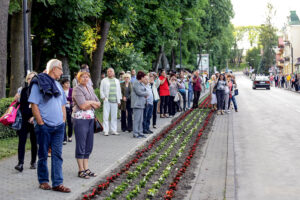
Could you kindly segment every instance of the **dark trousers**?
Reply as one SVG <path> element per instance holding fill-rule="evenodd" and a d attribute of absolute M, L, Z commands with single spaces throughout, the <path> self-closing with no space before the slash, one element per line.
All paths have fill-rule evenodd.
<path fill-rule="evenodd" d="M 17 133 L 19 137 L 18 152 L 18 158 L 19 164 L 24 164 L 25 149 L 28 133 L 28 132 L 30 133 L 31 151 L 31 163 L 35 163 L 36 162 L 37 152 L 37 145 L 36 136 L 34 130 L 34 126 L 26 121 L 22 123 L 22 127 L 21 128 Z"/>
<path fill-rule="evenodd" d="M 132 131 L 132 114 L 131 101 L 129 100 L 127 101 L 126 102 L 126 110 L 122 110 L 121 111 L 121 127 L 122 131 L 127 131 L 125 130 Z M 127 110 L 127 115 L 126 117 L 126 112 Z"/>
<path fill-rule="evenodd" d="M 158 101 L 154 101 L 153 104 L 153 119 L 152 117 L 153 126 L 157 125 L 156 124 L 157 116 L 157 107 Z"/>
<path fill-rule="evenodd" d="M 225 91 L 223 90 L 216 90 L 217 102 L 217 106 L 218 110 L 222 110 L 223 109 L 223 105 L 225 100 L 224 96 L 225 98 Z"/>
<path fill-rule="evenodd" d="M 235 110 L 239 109 L 237 107 L 237 105 L 236 100 L 234 95 L 230 98 L 229 99 L 229 103 L 228 107 L 229 107 L 232 100 L 234 107 Z"/>
<path fill-rule="evenodd" d="M 168 112 L 169 97 L 170 96 L 160 96 L 160 101 L 161 99 L 160 106 L 160 114 L 167 114 Z"/>
<path fill-rule="evenodd" d="M 74 129 L 76 142 L 75 153 L 75 158 L 80 159 L 88 159 L 91 153 L 93 148 L 94 136 L 94 119 L 73 119 L 74 125 Z"/>
<path fill-rule="evenodd" d="M 49 181 L 48 164 L 47 166 L 48 152 L 50 146 L 51 148 L 51 172 L 52 186 L 55 187 L 63 183 L 63 179 L 62 166 L 63 162 L 62 155 L 62 148 L 63 144 L 64 134 L 65 122 L 60 125 L 56 126 L 49 126 L 45 124 L 41 126 L 42 125 L 35 125 L 35 131 L 39 147 L 38 150 L 38 160 L 37 171 L 39 183 L 48 183 Z"/>
<path fill-rule="evenodd" d="M 145 132 L 149 130 L 150 130 L 150 122 L 153 112 L 153 105 L 149 104 L 146 104 L 145 107 L 143 115 L 143 132 Z"/>
<path fill-rule="evenodd" d="M 194 89 L 193 93 L 194 92 L 193 107 L 194 108 L 198 108 L 198 104 L 201 92 L 202 91 L 195 91 Z"/>
<path fill-rule="evenodd" d="M 169 114 L 170 116 L 174 116 L 176 112 L 176 106 L 177 102 L 174 102 L 174 98 L 176 98 L 174 96 L 170 96 L 169 99 L 169 105 L 170 109 L 169 110 Z"/>
<path fill-rule="evenodd" d="M 68 133 L 68 137 L 71 138 L 72 136 L 73 131 L 72 118 L 71 116 L 72 112 L 72 108 L 67 108 L 66 106 L 66 115 L 67 119 Z M 67 138 L 66 127 L 65 125 L 64 140 L 65 141 L 67 141 Z"/>

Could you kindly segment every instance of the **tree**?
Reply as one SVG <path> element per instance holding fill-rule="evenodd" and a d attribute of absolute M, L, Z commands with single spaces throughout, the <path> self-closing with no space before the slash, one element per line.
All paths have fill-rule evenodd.
<path fill-rule="evenodd" d="M 10 0 L 1 0 L 0 3 L 0 56 L 0 98 L 4 98 L 6 95 L 6 81 L 7 63 L 7 37 L 8 17 L 8 13 Z"/>
<path fill-rule="evenodd" d="M 273 26 L 272 21 L 273 17 L 274 17 L 276 12 L 272 4 L 268 3 L 267 6 L 267 15 L 265 24 L 262 25 L 260 31 L 259 38 L 259 42 L 263 49 L 262 61 L 260 66 L 258 70 L 258 73 L 268 73 L 269 68 L 275 63 L 275 52 L 272 48 L 277 45 L 277 42 L 278 38 L 276 34 L 277 31 L 275 27 Z"/>
<path fill-rule="evenodd" d="M 260 64 L 261 57 L 260 56 L 260 49 L 259 47 L 255 47 L 250 49 L 249 49 L 246 54 L 246 62 L 248 62 L 251 67 L 255 69 L 255 72 L 257 72 L 259 68 Z"/>

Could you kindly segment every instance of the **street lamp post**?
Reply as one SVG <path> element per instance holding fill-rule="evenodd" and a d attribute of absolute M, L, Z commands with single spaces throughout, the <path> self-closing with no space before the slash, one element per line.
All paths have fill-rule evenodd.
<path fill-rule="evenodd" d="M 27 74 L 29 69 L 29 47 L 28 42 L 29 38 L 28 21 L 28 13 L 29 11 L 27 5 L 27 0 L 23 0 L 23 20 L 24 38 L 24 76 L 25 78 Z"/>

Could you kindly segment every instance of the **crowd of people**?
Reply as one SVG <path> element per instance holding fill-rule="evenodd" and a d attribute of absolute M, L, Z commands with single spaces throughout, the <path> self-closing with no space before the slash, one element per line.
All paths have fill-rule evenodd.
<path fill-rule="evenodd" d="M 299 81 L 300 79 L 298 75 L 293 73 L 291 74 L 280 74 L 270 75 L 270 77 L 271 85 L 279 88 L 283 88 L 293 90 L 298 91 L 299 89 L 300 82 Z"/>
<path fill-rule="evenodd" d="M 211 85 L 210 89 L 211 97 L 211 105 L 212 103 L 214 109 L 216 110 L 218 115 L 222 115 L 226 113 L 230 113 L 231 107 L 231 103 L 232 101 L 235 112 L 239 112 L 238 111 L 237 103 L 235 97 L 238 93 L 237 85 L 235 80 L 235 76 L 229 73 L 221 74 L 217 72 L 216 74 L 212 75 L 211 80 Z"/>
<path fill-rule="evenodd" d="M 192 73 L 185 71 L 175 72 L 162 70 L 159 74 L 152 72 L 147 73 L 133 70 L 121 73 L 118 79 L 113 68 L 107 69 L 106 74 L 101 76 L 100 91 L 100 100 L 95 93 L 87 65 L 82 65 L 72 82 L 68 79 L 60 79 L 63 73 L 61 60 L 53 59 L 47 63 L 46 70 L 42 73 L 38 74 L 34 72 L 29 73 L 26 78 L 26 86 L 19 90 L 15 98 L 20 102 L 20 109 L 23 121 L 21 129 L 17 131 L 19 138 L 18 164 L 14 168 L 22 173 L 23 169 L 25 148 L 27 134 L 30 133 L 31 147 L 31 156 L 30 169 L 37 169 L 37 176 L 41 189 L 63 192 L 71 192 L 70 188 L 63 186 L 62 162 L 62 146 L 72 141 L 73 131 L 75 136 L 75 156 L 78 166 L 78 177 L 87 179 L 98 175 L 88 168 L 88 161 L 93 149 L 94 139 L 94 125 L 96 116 L 95 111 L 103 106 L 103 132 L 104 136 L 119 135 L 118 128 L 118 109 L 121 113 L 121 132 L 132 132 L 134 138 L 144 138 L 148 134 L 152 134 L 157 127 L 157 117 L 164 118 L 174 117 L 176 113 L 192 108 L 197 108 L 201 92 L 207 87 L 206 83 L 211 82 L 212 103 L 219 114 L 224 114 L 224 111 L 229 112 L 229 107 L 231 100 L 237 113 L 237 106 L 234 93 L 236 86 L 234 77 L 230 74 L 214 74 L 210 81 L 206 77 L 200 76 L 198 69 Z M 49 176 L 47 160 L 51 155 L 51 172 L 52 186 L 49 185 Z M 38 161 L 36 166 L 37 154 Z"/>

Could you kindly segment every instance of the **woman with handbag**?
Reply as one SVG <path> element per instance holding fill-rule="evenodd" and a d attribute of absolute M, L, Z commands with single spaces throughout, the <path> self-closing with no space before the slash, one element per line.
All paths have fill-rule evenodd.
<path fill-rule="evenodd" d="M 238 94 L 237 83 L 236 85 L 235 77 L 232 75 L 229 81 L 230 81 L 232 86 L 230 90 L 231 92 L 231 96 L 229 100 L 229 106 L 231 103 L 232 100 L 234 106 L 235 112 L 238 112 L 237 102 L 236 101 L 235 96 L 239 95 Z"/>
<path fill-rule="evenodd" d="M 15 166 L 15 169 L 21 172 L 23 171 L 24 158 L 25 154 L 25 148 L 28 132 L 30 132 L 31 150 L 31 156 L 30 169 L 36 169 L 37 147 L 36 135 L 35 135 L 33 123 L 34 119 L 31 108 L 30 108 L 28 100 L 29 96 L 29 88 L 30 82 L 35 75 L 37 75 L 37 73 L 35 72 L 31 72 L 26 76 L 26 80 L 27 84 L 22 90 L 20 96 L 20 106 L 19 108 L 21 112 L 22 118 L 22 122 L 21 129 L 17 131 L 17 135 L 19 136 L 18 153 L 18 165 Z"/>
<path fill-rule="evenodd" d="M 72 114 L 74 131 L 75 133 L 76 144 L 75 157 L 77 160 L 78 167 L 79 169 L 78 173 L 78 177 L 82 178 L 86 178 L 98 176 L 94 173 L 88 168 L 88 160 L 93 148 L 94 136 L 94 131 L 95 115 L 94 110 L 99 108 L 100 104 L 99 100 L 95 94 L 93 88 L 88 85 L 90 78 L 90 74 L 87 72 L 79 72 L 77 77 L 79 84 L 73 90 L 72 98 L 73 102 L 73 110 Z"/>

